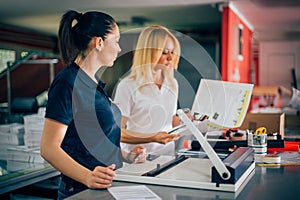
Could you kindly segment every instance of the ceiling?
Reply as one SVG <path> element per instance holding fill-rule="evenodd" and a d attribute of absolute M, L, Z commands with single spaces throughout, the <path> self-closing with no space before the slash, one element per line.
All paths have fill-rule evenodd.
<path fill-rule="evenodd" d="M 0 22 L 6 24 L 18 26 L 53 35 L 57 34 L 60 18 L 64 12 L 70 9 L 74 9 L 80 12 L 84 12 L 90 10 L 98 10 L 106 12 L 112 15 L 120 25 L 121 31 L 124 30 L 154 23 L 164 25 L 171 29 L 182 30 L 192 30 L 196 29 L 209 30 L 214 30 L 221 27 L 221 13 L 220 8 L 223 3 L 228 3 L 246 22 L 254 32 L 254 35 L 257 40 L 265 40 L 300 39 L 300 0 L 195 0 L 105 0 L 27 0 L 0 0 Z"/>

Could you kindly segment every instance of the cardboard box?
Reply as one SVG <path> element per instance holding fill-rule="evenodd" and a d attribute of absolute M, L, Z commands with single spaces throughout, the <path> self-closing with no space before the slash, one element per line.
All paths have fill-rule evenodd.
<path fill-rule="evenodd" d="M 285 118 L 285 114 L 283 113 L 247 113 L 243 122 L 241 126 L 240 125 L 240 129 L 244 130 L 248 129 L 250 130 L 254 130 L 259 127 L 266 127 L 267 131 L 267 133 L 277 133 L 281 135 L 282 139 L 284 138 L 284 132 L 285 124 L 284 126 Z"/>

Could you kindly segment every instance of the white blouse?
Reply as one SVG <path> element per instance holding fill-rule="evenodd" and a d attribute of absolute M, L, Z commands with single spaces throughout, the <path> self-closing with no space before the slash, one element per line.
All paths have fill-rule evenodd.
<path fill-rule="evenodd" d="M 173 89 L 165 79 L 165 81 L 160 89 L 154 83 L 150 83 L 144 86 L 141 91 L 136 82 L 128 79 L 122 79 L 117 87 L 114 100 L 119 107 L 122 113 L 122 115 L 128 118 L 126 128 L 129 130 L 146 134 L 149 134 L 161 131 L 166 131 L 171 129 L 173 116 L 176 112 L 177 108 L 178 86 L 176 79 L 174 79 L 175 85 Z M 147 153 L 163 155 L 174 155 L 175 151 L 175 146 L 173 141 L 165 145 L 153 142 L 151 143 L 144 144 Z M 121 145 L 125 150 L 129 151 L 136 145 L 133 145 L 122 143 Z"/>

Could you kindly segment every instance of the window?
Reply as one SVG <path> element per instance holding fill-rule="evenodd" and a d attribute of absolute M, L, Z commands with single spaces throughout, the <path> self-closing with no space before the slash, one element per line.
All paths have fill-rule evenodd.
<path fill-rule="evenodd" d="M 15 61 L 16 57 L 16 51 L 12 50 L 0 49 L 0 73 L 4 71 L 6 68 L 7 70 L 7 62 L 9 61 L 13 61 L 11 62 Z"/>

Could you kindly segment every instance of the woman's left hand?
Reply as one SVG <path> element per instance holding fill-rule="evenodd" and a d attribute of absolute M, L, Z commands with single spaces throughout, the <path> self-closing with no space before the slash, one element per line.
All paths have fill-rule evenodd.
<path fill-rule="evenodd" d="M 136 147 L 130 151 L 127 156 L 127 160 L 132 163 L 142 163 L 146 161 L 146 151 L 145 147 L 141 145 L 136 145 L 138 146 L 134 146 Z"/>

